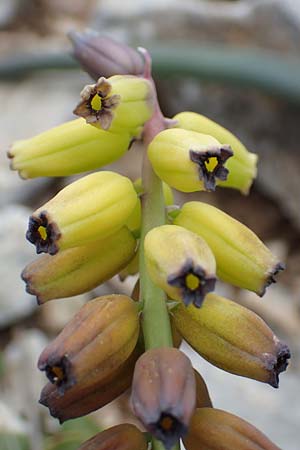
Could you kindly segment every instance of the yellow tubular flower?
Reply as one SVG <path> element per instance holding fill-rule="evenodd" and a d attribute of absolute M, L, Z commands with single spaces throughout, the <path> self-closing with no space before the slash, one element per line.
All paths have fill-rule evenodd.
<path fill-rule="evenodd" d="M 256 428 L 249 423 L 237 416 L 221 410 L 213 408 L 199 408 L 193 415 L 187 435 L 183 439 L 186 450 L 214 450 L 218 449 L 227 450 L 280 450 L 277 446 L 273 443 L 262 433 Z"/>
<path fill-rule="evenodd" d="M 226 181 L 222 181 L 218 184 L 223 187 L 230 187 L 238 189 L 244 194 L 248 194 L 250 188 L 257 173 L 257 155 L 249 152 L 236 136 L 235 137 L 232 133 L 215 122 L 204 116 L 193 112 L 182 112 L 172 118 L 178 122 L 178 127 L 187 130 L 195 131 L 201 133 L 209 134 L 218 140 L 222 144 L 229 144 L 234 154 L 234 156 L 228 160 L 226 166 L 229 171 L 229 173 Z"/>
<path fill-rule="evenodd" d="M 215 273 L 216 266 L 213 254 L 209 247 L 204 240 L 195 234 L 188 231 L 181 227 L 170 225 L 164 225 L 155 228 L 148 232 L 144 241 L 145 259 L 148 272 L 154 283 L 164 290 L 170 298 L 177 300 L 183 300 L 186 305 L 193 303 L 195 306 L 200 307 L 205 296 L 209 292 L 213 290 L 216 282 Z"/>
<path fill-rule="evenodd" d="M 77 119 L 63 124 L 29 139 L 17 141 L 13 144 L 7 155 L 12 158 L 11 165 L 11 169 L 19 171 L 19 175 L 23 178 L 31 178 L 43 176 L 51 176 L 55 177 L 66 176 L 90 170 L 99 168 L 111 163 L 119 158 L 126 152 L 129 147 L 131 138 L 129 133 L 125 130 L 120 132 L 106 131 L 93 127 L 85 123 L 84 119 Z"/>
<path fill-rule="evenodd" d="M 227 179 L 228 171 L 223 165 L 233 154 L 229 146 L 220 144 L 214 137 L 208 135 L 182 129 L 171 128 L 161 132 L 153 139 L 148 147 L 148 155 L 154 170 L 159 177 L 169 185 L 183 192 L 191 192 L 204 190 L 211 191 L 215 190 L 216 184 Z"/>
<path fill-rule="evenodd" d="M 229 146 L 220 144 L 216 139 L 209 135 L 181 129 L 177 128 L 172 128 L 163 131 L 156 135 L 148 147 L 148 155 L 155 173 L 166 183 L 182 192 L 209 191 L 214 191 L 219 181 L 227 179 L 228 171 L 223 165 L 233 154 Z"/>
<path fill-rule="evenodd" d="M 86 292 L 94 288 L 112 277 L 125 267 L 134 256 L 136 245 L 136 241 L 127 228 L 123 227 L 114 234 L 103 240 L 93 241 L 86 245 L 65 250 L 53 256 L 45 255 L 26 266 L 22 273 L 22 277 L 26 284 L 26 291 L 31 294 L 36 295 L 39 305 L 53 299 L 68 297 Z"/>
<path fill-rule="evenodd" d="M 139 321 L 137 305 L 132 299 L 124 295 L 108 295 L 102 297 L 98 297 L 84 305 L 65 327 L 55 340 L 46 347 L 39 358 L 38 366 L 41 371 L 45 371 L 50 382 L 56 385 L 61 396 L 74 385 L 82 386 L 86 384 L 90 386 L 108 379 L 128 358 L 135 348 L 139 332 Z"/>
<path fill-rule="evenodd" d="M 122 130 L 129 132 L 134 135 L 152 115 L 154 110 L 154 95 L 151 83 L 146 79 L 129 75 L 115 75 L 107 79 L 102 77 L 93 85 L 88 85 L 81 91 L 81 101 L 74 110 L 74 114 L 85 118 L 87 122 L 103 129 Z"/>
<path fill-rule="evenodd" d="M 181 303 L 172 310 L 175 325 L 182 336 L 200 355 L 216 366 L 231 373 L 267 383 L 276 388 L 278 387 L 280 373 L 286 370 L 290 356 L 289 348 L 278 339 L 264 321 L 252 311 L 230 300 L 214 294 L 208 294 L 205 298 L 202 307 L 198 309 L 191 306 L 186 308 Z"/>
<path fill-rule="evenodd" d="M 220 279 L 233 285 L 253 291 L 259 296 L 263 296 L 268 285 L 275 281 L 274 277 L 279 271 L 285 268 L 270 251 L 251 230 L 241 223 L 217 208 L 201 202 L 189 202 L 184 204 L 181 211 L 174 221 L 174 223 L 196 233 L 206 241 L 212 250 L 216 259 L 217 265 L 217 274 Z"/>
<path fill-rule="evenodd" d="M 97 239 L 104 239 L 119 230 L 125 223 L 135 206 L 137 200 L 137 196 L 132 183 L 129 179 L 114 172 L 98 172 L 86 176 L 69 185 L 62 190 L 53 198 L 33 213 L 29 221 L 29 226 L 26 236 L 29 241 L 36 245 L 37 253 L 45 252 L 52 255 L 61 250 L 86 244 Z"/>

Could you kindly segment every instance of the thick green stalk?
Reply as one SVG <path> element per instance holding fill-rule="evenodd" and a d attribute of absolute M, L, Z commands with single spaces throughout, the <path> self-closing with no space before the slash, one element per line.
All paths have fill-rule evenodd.
<path fill-rule="evenodd" d="M 156 134 L 166 128 L 166 123 L 162 115 L 157 100 L 155 111 L 152 117 L 145 126 L 143 136 L 145 147 L 142 172 L 142 180 L 144 193 L 142 199 L 142 225 L 140 243 L 140 258 L 139 262 L 140 280 L 140 298 L 143 305 L 142 325 L 146 350 L 154 348 L 165 347 L 169 347 L 173 346 L 170 322 L 166 302 L 166 295 L 160 288 L 153 283 L 148 274 L 145 262 L 144 253 L 144 240 L 147 233 L 153 228 L 165 224 L 166 218 L 165 207 L 161 180 L 156 175 L 153 170 L 147 155 L 147 147 Z M 150 69 L 151 63 L 148 55 L 145 55 L 146 63 L 146 71 L 145 76 L 151 80 L 151 76 Z M 160 441 L 152 439 L 152 450 L 164 450 L 164 447 Z M 154 82 L 152 87 L 155 89 Z"/>
<path fill-rule="evenodd" d="M 145 126 L 144 137 L 145 150 L 143 163 L 142 178 L 144 193 L 142 199 L 142 224 L 140 246 L 140 260 L 139 264 L 140 274 L 140 297 L 143 303 L 143 319 L 142 323 L 146 349 L 168 346 L 172 346 L 172 338 L 169 318 L 166 303 L 166 297 L 164 292 L 152 282 L 147 272 L 144 255 L 144 239 L 147 233 L 153 228 L 165 224 L 166 218 L 164 200 L 161 181 L 154 172 L 147 156 L 147 146 L 157 133 L 165 128 L 165 122 L 157 104 L 155 113 Z"/>
<path fill-rule="evenodd" d="M 164 292 L 152 282 L 147 272 L 145 264 L 143 244 L 146 235 L 152 228 L 165 224 L 165 214 L 164 201 L 162 189 L 162 184 L 160 180 L 153 171 L 146 154 L 143 169 L 143 184 L 145 191 L 142 201 L 142 225 L 140 247 L 140 286 L 141 298 L 143 302 L 143 319 L 142 323 L 146 349 L 168 346 L 172 346 L 172 338 L 169 318 L 166 303 L 166 297 Z"/>

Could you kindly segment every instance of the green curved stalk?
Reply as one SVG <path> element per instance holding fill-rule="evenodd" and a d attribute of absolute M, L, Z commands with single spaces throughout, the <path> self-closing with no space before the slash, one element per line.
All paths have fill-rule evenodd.
<path fill-rule="evenodd" d="M 274 96 L 281 97 L 294 104 L 300 104 L 300 59 L 292 56 L 283 56 L 274 51 L 262 50 L 252 48 L 234 49 L 227 46 L 204 45 L 200 46 L 185 45 L 181 42 L 168 45 L 155 44 L 149 48 L 153 57 L 153 69 L 154 75 L 159 77 L 177 75 L 194 77 L 205 81 L 216 82 L 238 86 L 246 86 L 255 88 Z M 9 80 L 25 76 L 34 71 L 52 69 L 78 69 L 78 64 L 67 52 L 58 54 L 38 55 L 29 55 L 23 54 L 2 60 L 0 66 L 0 79 Z"/>

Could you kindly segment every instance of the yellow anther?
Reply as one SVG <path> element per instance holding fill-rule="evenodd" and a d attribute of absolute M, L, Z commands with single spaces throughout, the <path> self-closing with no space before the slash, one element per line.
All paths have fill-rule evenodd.
<path fill-rule="evenodd" d="M 38 231 L 42 239 L 45 240 L 47 239 L 47 230 L 44 226 L 40 226 L 38 229 Z"/>
<path fill-rule="evenodd" d="M 185 279 L 187 287 L 192 290 L 196 290 L 199 286 L 200 285 L 200 281 L 198 277 L 193 274 L 188 274 Z"/>
<path fill-rule="evenodd" d="M 91 104 L 92 109 L 95 111 L 100 111 L 102 106 L 102 102 L 101 98 L 97 93 L 92 99 L 90 104 Z"/>
<path fill-rule="evenodd" d="M 210 157 L 205 163 L 205 165 L 208 171 L 213 171 L 217 165 L 218 163 L 218 161 L 216 157 Z"/>

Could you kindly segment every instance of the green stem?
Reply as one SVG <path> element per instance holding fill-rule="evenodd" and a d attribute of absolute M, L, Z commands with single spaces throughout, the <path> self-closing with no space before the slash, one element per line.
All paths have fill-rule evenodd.
<path fill-rule="evenodd" d="M 142 225 L 140 245 L 140 288 L 141 298 L 143 302 L 143 319 L 142 323 L 146 349 L 168 346 L 172 346 L 172 338 L 169 318 L 166 303 L 166 297 L 164 292 L 152 282 L 148 274 L 145 263 L 143 244 L 146 235 L 152 228 L 165 224 L 165 218 L 164 201 L 161 181 L 154 173 L 146 154 L 143 166 L 143 184 L 145 191 L 142 201 Z"/>
<path fill-rule="evenodd" d="M 140 280 L 140 299 L 143 304 L 142 323 L 145 345 L 145 350 L 162 347 L 169 347 L 173 346 L 170 322 L 166 301 L 166 296 L 163 290 L 154 284 L 148 274 L 145 261 L 144 248 L 144 240 L 147 233 L 153 228 L 165 224 L 166 220 L 165 206 L 161 180 L 156 175 L 153 170 L 147 155 L 147 146 L 155 136 L 161 131 L 166 128 L 166 123 L 164 118 L 161 113 L 157 100 L 154 114 L 144 127 L 143 139 L 145 146 L 142 173 L 142 181 L 144 192 L 142 199 L 142 224 L 140 244 L 140 258 L 139 262 Z M 145 77 L 152 81 L 150 70 L 151 66 L 149 55 L 145 54 Z M 160 441 L 152 439 L 152 450 L 164 450 L 164 447 Z M 153 89 L 155 89 L 154 82 Z"/>

